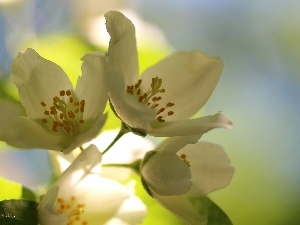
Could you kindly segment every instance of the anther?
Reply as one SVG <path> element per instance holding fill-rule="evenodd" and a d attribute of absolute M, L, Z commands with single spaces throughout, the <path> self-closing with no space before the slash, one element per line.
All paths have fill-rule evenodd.
<path fill-rule="evenodd" d="M 65 91 L 63 90 L 61 91 L 60 92 L 60 96 L 64 96 L 65 95 Z"/>
<path fill-rule="evenodd" d="M 46 103 L 42 101 L 40 104 L 44 107 L 46 106 Z"/>

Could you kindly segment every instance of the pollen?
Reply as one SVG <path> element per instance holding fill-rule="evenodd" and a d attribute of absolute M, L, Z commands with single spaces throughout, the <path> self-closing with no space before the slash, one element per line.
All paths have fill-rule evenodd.
<path fill-rule="evenodd" d="M 64 213 L 66 213 L 68 217 L 68 221 L 67 225 L 88 225 L 88 222 L 82 219 L 82 215 L 84 214 L 85 205 L 82 203 L 78 203 L 77 198 L 74 196 L 70 196 L 70 197 L 66 199 L 61 197 L 57 198 L 56 203 L 56 209 L 58 213 L 66 212 Z"/>
<path fill-rule="evenodd" d="M 166 117 L 170 116 L 174 114 L 174 111 L 169 110 L 168 108 L 172 107 L 176 104 L 169 102 L 163 106 L 161 106 L 160 102 L 163 98 L 161 94 L 165 93 L 166 89 L 162 88 L 162 79 L 161 79 L 157 77 L 153 77 L 152 80 L 150 87 L 146 92 L 143 92 L 140 87 L 142 82 L 141 78 L 133 85 L 131 85 L 127 86 L 126 93 L 132 95 L 136 97 L 139 103 L 143 104 L 155 110 L 157 115 L 156 120 L 161 123 L 165 122 Z"/>
<path fill-rule="evenodd" d="M 62 132 L 69 136 L 72 136 L 78 133 L 80 128 L 84 122 L 83 115 L 85 108 L 85 99 L 78 100 L 71 90 L 61 90 L 58 96 L 54 96 L 52 99 L 52 105 L 47 108 L 47 104 L 43 101 L 40 103 L 43 108 L 45 108 L 44 113 L 46 117 L 41 119 L 42 123 L 49 126 L 49 128 L 54 132 Z"/>

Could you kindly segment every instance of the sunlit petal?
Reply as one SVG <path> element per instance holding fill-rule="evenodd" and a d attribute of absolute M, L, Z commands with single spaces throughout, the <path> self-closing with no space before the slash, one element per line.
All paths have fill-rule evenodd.
<path fill-rule="evenodd" d="M 26 110 L 27 115 L 33 119 L 37 119 L 41 118 L 44 114 L 44 109 L 41 105 L 42 101 L 48 104 L 52 103 L 53 97 L 59 95 L 60 90 L 72 90 L 72 85 L 70 81 L 65 73 L 59 66 L 52 62 L 40 56 L 35 50 L 31 49 L 27 49 L 24 53 L 20 53 L 14 61 L 12 67 L 11 79 L 18 89 L 20 99 Z"/>
<path fill-rule="evenodd" d="M 104 58 L 103 54 L 96 52 L 92 52 L 94 53 L 89 53 L 85 55 L 82 59 L 84 61 L 82 65 L 82 76 L 78 78 L 76 89 L 76 94 L 79 99 L 85 99 L 85 106 L 84 119 L 94 118 L 98 115 L 101 110 L 102 113 L 107 102 L 108 94 L 108 79 L 105 73 L 105 67 Z"/>
<path fill-rule="evenodd" d="M 168 118 L 168 121 L 172 121 L 180 119 L 188 118 L 195 114 L 207 101 L 215 88 L 223 70 L 223 62 L 218 58 L 209 57 L 203 53 L 196 51 L 192 51 L 190 52 L 178 52 L 164 59 L 155 65 L 147 69 L 142 76 L 143 81 L 142 85 L 146 85 L 146 87 L 151 83 L 151 79 L 156 76 L 162 79 L 162 86 L 165 90 L 159 105 L 165 106 L 169 102 L 173 102 L 175 105 L 171 107 L 174 114 Z"/>
<path fill-rule="evenodd" d="M 138 62 L 137 53 L 135 32 L 135 28 L 131 21 L 125 17 L 122 13 L 115 11 L 110 11 L 105 13 L 106 23 L 107 30 L 111 38 L 109 43 L 108 60 L 109 70 L 113 72 L 117 72 L 121 73 L 124 77 L 126 85 L 131 84 L 135 82 L 138 76 Z"/>

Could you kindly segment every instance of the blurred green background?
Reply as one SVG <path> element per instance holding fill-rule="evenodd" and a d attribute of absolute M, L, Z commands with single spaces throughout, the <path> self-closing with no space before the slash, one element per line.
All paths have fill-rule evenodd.
<path fill-rule="evenodd" d="M 234 129 L 230 131 L 224 130 L 215 130 L 203 136 L 202 140 L 208 140 L 223 145 L 231 159 L 236 171 L 231 184 L 226 188 L 211 195 L 212 199 L 222 207 L 236 225 L 298 225 L 300 220 L 300 151 L 300 140 L 299 136 L 300 118 L 300 4 L 295 0 L 246 1 L 230 0 L 168 0 L 164 1 L 154 0 L 127 1 L 67 0 L 0 0 L 0 99 L 17 98 L 16 91 L 9 81 L 10 63 L 20 50 L 24 50 L 28 47 L 35 48 L 42 56 L 51 60 L 63 67 L 73 80 L 80 74 L 80 58 L 86 53 L 92 51 L 106 51 L 108 40 L 104 27 L 103 13 L 112 9 L 119 10 L 125 13 L 137 26 L 140 63 L 141 71 L 175 50 L 200 50 L 210 55 L 222 57 L 225 64 L 225 70 L 213 95 L 201 113 L 212 114 L 222 109 L 234 122 Z M 4 150 L 0 154 L 0 175 L 20 182 L 34 189 L 46 183 L 50 177 L 50 167 L 47 162 L 47 155 L 41 151 L 16 151 L 1 143 Z M 145 197 L 148 204 L 156 206 L 151 209 L 144 224 L 153 224 L 153 220 L 162 216 L 161 224 L 182 224 L 158 207 L 153 200 Z M 113 119 L 107 127 L 115 127 Z"/>

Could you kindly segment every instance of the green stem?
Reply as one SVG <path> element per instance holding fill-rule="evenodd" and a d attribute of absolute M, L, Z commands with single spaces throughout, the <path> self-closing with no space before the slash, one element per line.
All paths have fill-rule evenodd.
<path fill-rule="evenodd" d="M 133 170 L 138 174 L 140 174 L 140 165 L 142 161 L 141 159 L 138 159 L 129 164 L 122 164 L 124 163 L 116 164 L 118 163 L 114 164 L 115 163 L 109 164 L 103 164 L 103 167 L 120 167 L 129 168 Z"/>
<path fill-rule="evenodd" d="M 123 122 L 119 132 L 115 138 L 112 142 L 102 153 L 103 156 L 117 141 L 125 134 L 129 132 L 129 131 L 125 124 Z"/>

